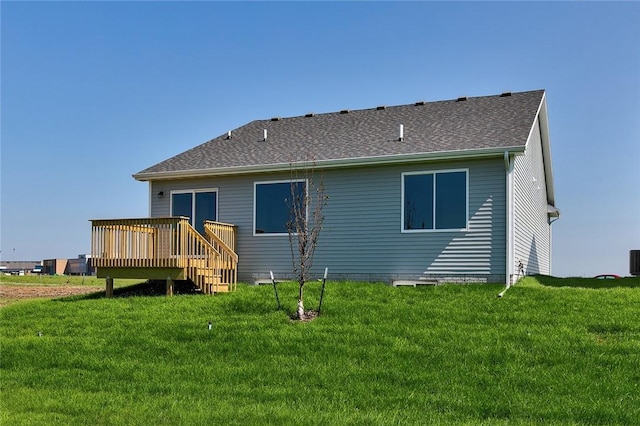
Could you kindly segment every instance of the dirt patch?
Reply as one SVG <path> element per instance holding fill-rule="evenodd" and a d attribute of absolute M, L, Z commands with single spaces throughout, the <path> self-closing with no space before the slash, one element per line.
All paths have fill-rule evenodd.
<path fill-rule="evenodd" d="M 104 287 L 90 286 L 35 286 L 31 285 L 27 286 L 17 285 L 0 285 L 0 299 L 19 299 L 42 298 L 53 298 L 92 293 L 100 291 L 104 291 Z"/>
<path fill-rule="evenodd" d="M 290 316 L 291 321 L 309 322 L 312 321 L 319 315 L 317 311 L 311 310 L 304 312 L 304 317 L 302 318 L 298 318 L 297 313 L 294 313 L 294 314 Z"/>
<path fill-rule="evenodd" d="M 104 297 L 105 291 L 105 286 L 42 285 L 6 285 L 0 284 L 0 308 L 18 300 L 42 298 L 57 298 L 78 295 L 82 295 L 94 293 L 102 293 L 97 297 Z M 114 289 L 114 297 L 161 296 L 166 296 L 166 289 L 164 281 L 153 281 L 142 283 L 135 285 Z M 174 284 L 174 295 L 179 295 L 202 294 L 202 292 L 190 282 L 182 281 L 176 281 Z"/>

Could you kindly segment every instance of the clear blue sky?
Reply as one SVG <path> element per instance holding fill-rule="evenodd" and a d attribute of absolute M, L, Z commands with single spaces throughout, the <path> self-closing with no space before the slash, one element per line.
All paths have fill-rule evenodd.
<path fill-rule="evenodd" d="M 555 275 L 588 275 L 610 272 L 628 275 L 628 251 L 640 247 L 640 3 L 579 2 L 561 3 L 377 3 L 57 2 L 1 2 L 1 259 L 32 260 L 73 256 L 90 251 L 90 219 L 148 216 L 148 184 L 135 181 L 130 175 L 254 119 L 409 103 L 419 100 L 437 100 L 539 89 L 547 90 L 556 197 L 562 216 L 554 227 L 553 264 Z"/>

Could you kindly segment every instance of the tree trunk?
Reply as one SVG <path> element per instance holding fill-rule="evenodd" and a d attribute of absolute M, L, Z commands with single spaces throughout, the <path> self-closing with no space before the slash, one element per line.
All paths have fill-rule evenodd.
<path fill-rule="evenodd" d="M 299 293 L 299 297 L 298 301 L 297 310 L 298 319 L 302 320 L 303 319 L 305 318 L 305 314 L 303 302 L 304 286 L 304 281 L 300 281 Z"/>

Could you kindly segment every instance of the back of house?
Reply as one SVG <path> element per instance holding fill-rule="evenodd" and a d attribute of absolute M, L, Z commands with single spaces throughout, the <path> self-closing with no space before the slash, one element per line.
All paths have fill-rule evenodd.
<path fill-rule="evenodd" d="M 238 279 L 247 282 L 268 278 L 270 270 L 283 279 L 292 275 L 291 249 L 286 224 L 289 219 L 291 192 L 311 190 L 321 183 L 328 198 L 323 210 L 324 221 L 313 265 L 318 276 L 328 266 L 332 278 L 378 281 L 413 280 L 472 282 L 511 282 L 520 274 L 551 274 L 551 223 L 560 215 L 555 203 L 545 91 L 533 91 L 392 106 L 253 121 L 133 175 L 136 180 L 149 182 L 150 217 L 185 217 L 197 232 L 205 233 L 205 221 L 233 226 Z"/>

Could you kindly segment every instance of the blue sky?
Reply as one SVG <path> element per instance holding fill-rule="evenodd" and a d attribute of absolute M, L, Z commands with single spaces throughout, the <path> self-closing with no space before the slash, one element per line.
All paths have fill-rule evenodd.
<path fill-rule="evenodd" d="M 640 3 L 520 3 L 368 3 L 68 2 L 5 2 L 1 2 L 1 260 L 32 260 L 74 256 L 91 251 L 89 219 L 148 216 L 148 184 L 135 181 L 130 175 L 254 119 L 390 105 L 538 89 L 547 90 L 556 197 L 562 216 L 554 225 L 553 273 L 561 276 L 606 273 L 628 274 L 629 249 L 640 249 Z"/>

